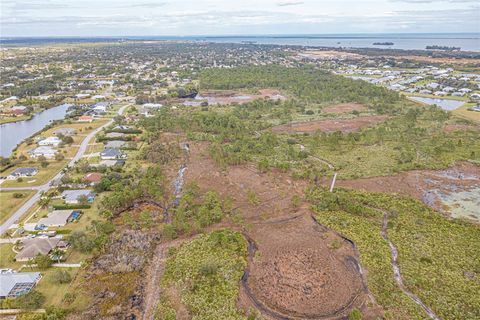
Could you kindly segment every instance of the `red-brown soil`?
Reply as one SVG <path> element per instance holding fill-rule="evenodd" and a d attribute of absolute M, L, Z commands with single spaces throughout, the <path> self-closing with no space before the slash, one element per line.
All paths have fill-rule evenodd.
<path fill-rule="evenodd" d="M 458 124 L 448 124 L 444 126 L 444 131 L 448 133 L 448 132 L 461 131 L 480 130 L 480 126 L 476 125 Z"/>
<path fill-rule="evenodd" d="M 271 129 L 275 132 L 285 132 L 308 133 L 313 133 L 318 131 L 325 132 L 333 132 L 337 131 L 348 132 L 353 132 L 359 130 L 360 128 L 376 124 L 384 121 L 389 117 L 385 116 L 363 116 L 350 119 L 343 119 L 321 120 L 305 122 L 294 123 L 276 126 Z"/>
<path fill-rule="evenodd" d="M 259 310 L 266 319 L 340 319 L 345 317 L 352 308 L 359 308 L 367 314 L 379 315 L 378 310 L 372 311 L 375 307 L 367 306 L 366 301 L 371 300 L 367 290 L 358 263 L 358 256 L 352 244 L 333 232 L 316 224 L 306 205 L 294 206 L 292 202 L 292 196 L 303 196 L 307 185 L 304 181 L 294 181 L 286 174 L 279 172 L 261 173 L 255 167 L 247 165 L 233 166 L 223 170 L 217 166 L 208 154 L 207 143 L 190 143 L 191 152 L 185 177 L 186 183 L 195 182 L 202 191 L 215 190 L 224 198 L 232 198 L 234 213 L 242 217 L 245 235 L 257 246 L 256 253 L 251 257 L 248 271 L 240 295 L 239 306 L 245 310 L 252 308 Z M 234 226 L 229 222 L 224 222 L 221 226 L 230 226 L 238 230 L 238 225 Z M 254 194 L 257 201 L 251 200 Z"/>
<path fill-rule="evenodd" d="M 393 176 L 366 178 L 351 180 L 337 180 L 336 186 L 356 189 L 360 189 L 372 192 L 381 192 L 396 193 L 411 196 L 420 200 L 437 210 L 442 211 L 442 204 L 437 193 L 447 194 L 453 191 L 457 192 L 463 190 L 467 190 L 472 187 L 480 185 L 480 167 L 468 162 L 459 162 L 449 168 L 441 170 L 416 170 L 404 172 Z"/>
<path fill-rule="evenodd" d="M 316 224 L 307 212 L 302 210 L 296 219 L 271 220 L 254 225 L 249 233 L 258 245 L 258 251 L 250 266 L 248 281 L 242 295 L 243 300 L 250 294 L 250 298 L 267 310 L 272 318 L 282 318 L 286 317 L 315 319 L 320 318 L 333 318 L 344 317 L 352 307 L 362 308 L 366 301 L 367 295 L 352 246 L 333 232 Z"/>
<path fill-rule="evenodd" d="M 322 112 L 327 113 L 346 113 L 354 111 L 366 111 L 367 109 L 364 105 L 356 103 L 346 103 L 342 104 L 339 104 L 326 107 L 322 109 Z"/>

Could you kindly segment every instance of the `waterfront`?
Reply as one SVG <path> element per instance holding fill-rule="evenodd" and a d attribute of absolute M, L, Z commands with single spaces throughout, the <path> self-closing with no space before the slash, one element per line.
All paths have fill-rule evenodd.
<path fill-rule="evenodd" d="M 71 104 L 63 104 L 58 106 L 51 108 L 36 114 L 32 118 L 28 120 L 4 124 L 0 125 L 0 156 L 5 157 L 9 157 L 18 144 L 30 137 L 53 121 L 63 119 L 67 113 L 67 111 Z"/>
<path fill-rule="evenodd" d="M 430 105 L 435 105 L 439 107 L 444 110 L 449 111 L 455 110 L 465 104 L 465 102 L 463 101 L 454 100 L 450 99 L 443 99 L 433 98 L 423 97 L 411 96 L 409 98 L 415 101 L 423 103 Z"/>

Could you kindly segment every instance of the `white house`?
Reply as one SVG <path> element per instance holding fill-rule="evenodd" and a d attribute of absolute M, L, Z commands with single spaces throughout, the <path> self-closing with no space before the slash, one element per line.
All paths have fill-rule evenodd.
<path fill-rule="evenodd" d="M 54 157 L 57 152 L 56 149 L 54 149 L 49 146 L 41 146 L 31 150 L 28 152 L 32 158 L 36 158 L 40 156 L 44 156 L 45 158 L 50 159 Z"/>
<path fill-rule="evenodd" d="M 39 141 L 38 144 L 38 145 L 43 146 L 53 146 L 57 147 L 62 141 L 57 137 L 55 136 L 51 136 Z"/>

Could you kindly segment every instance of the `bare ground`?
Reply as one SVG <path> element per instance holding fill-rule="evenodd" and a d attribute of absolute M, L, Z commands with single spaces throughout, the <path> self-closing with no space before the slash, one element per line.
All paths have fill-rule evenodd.
<path fill-rule="evenodd" d="M 358 130 L 361 128 L 383 122 L 389 118 L 386 116 L 363 116 L 355 118 L 347 119 L 317 120 L 315 121 L 292 123 L 273 127 L 271 131 L 278 132 L 311 133 L 319 131 L 324 132 L 333 132 L 337 131 L 348 132 L 353 132 Z"/>
<path fill-rule="evenodd" d="M 366 111 L 367 109 L 364 105 L 356 103 L 342 103 L 344 104 L 340 104 L 328 106 L 322 109 L 322 112 L 327 113 L 346 113 L 354 111 Z"/>
<path fill-rule="evenodd" d="M 450 168 L 439 170 L 416 170 L 404 172 L 393 176 L 366 178 L 351 180 L 343 180 L 337 181 L 337 186 L 355 189 L 360 189 L 372 192 L 381 192 L 396 193 L 411 196 L 422 201 L 426 204 L 443 213 L 443 205 L 441 199 L 441 195 L 447 195 L 453 192 L 467 191 L 472 188 L 480 186 L 480 167 L 474 164 L 467 162 L 459 162 Z"/>
<path fill-rule="evenodd" d="M 203 191 L 215 190 L 225 198 L 230 197 L 233 201 L 234 212 L 242 217 L 244 234 L 256 245 L 256 253 L 251 257 L 244 281 L 238 305 L 245 310 L 252 308 L 259 310 L 266 319 L 340 319 L 345 317 L 352 308 L 356 307 L 368 314 L 377 316 L 381 313 L 374 303 L 367 307 L 366 301 L 371 301 L 358 261 L 357 253 L 351 243 L 332 231 L 318 226 L 311 217 L 311 213 L 306 206 L 293 206 L 292 201 L 293 196 L 303 197 L 307 184 L 303 181 L 294 181 L 285 174 L 279 172 L 261 173 L 252 166 L 234 166 L 222 171 L 208 155 L 207 144 L 191 144 L 190 161 L 185 178 L 187 182 L 195 182 Z M 251 200 L 253 194 L 257 200 Z"/>

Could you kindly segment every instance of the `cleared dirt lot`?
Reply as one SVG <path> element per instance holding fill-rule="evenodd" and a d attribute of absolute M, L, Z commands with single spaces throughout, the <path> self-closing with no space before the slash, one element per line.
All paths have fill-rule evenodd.
<path fill-rule="evenodd" d="M 203 191 L 215 190 L 225 198 L 232 198 L 234 214 L 242 219 L 243 231 L 255 249 L 250 250 L 250 263 L 245 275 L 238 306 L 246 310 L 252 307 L 260 311 L 266 319 L 343 319 L 353 307 L 358 308 L 365 314 L 378 314 L 378 307 L 367 306 L 366 302 L 371 300 L 364 282 L 357 254 L 352 244 L 337 234 L 317 224 L 311 217 L 311 213 L 306 205 L 293 206 L 292 198 L 296 195 L 302 197 L 307 186 L 305 182 L 291 180 L 287 175 L 280 172 L 261 173 L 253 166 L 234 166 L 222 171 L 209 157 L 206 143 L 190 143 L 191 152 L 188 168 L 185 176 L 186 182 L 195 182 Z M 224 222 L 222 226 L 229 226 L 230 222 Z"/>
<path fill-rule="evenodd" d="M 348 113 L 354 111 L 366 111 L 367 109 L 364 105 L 356 103 L 342 103 L 344 104 L 340 104 L 329 106 L 328 106 L 322 109 L 322 112 L 327 113 Z"/>
<path fill-rule="evenodd" d="M 353 132 L 358 130 L 361 128 L 383 122 L 389 117 L 386 116 L 363 116 L 350 119 L 319 120 L 306 122 L 292 123 L 273 127 L 271 131 L 278 132 L 307 133 L 313 133 L 318 131 L 325 132 L 333 132 L 337 131 L 348 132 Z"/>

